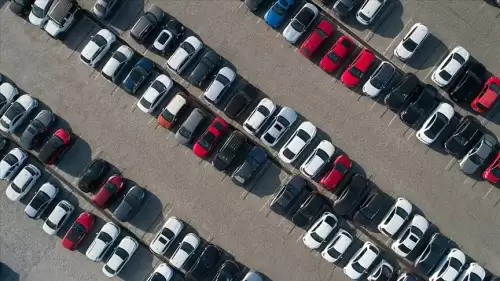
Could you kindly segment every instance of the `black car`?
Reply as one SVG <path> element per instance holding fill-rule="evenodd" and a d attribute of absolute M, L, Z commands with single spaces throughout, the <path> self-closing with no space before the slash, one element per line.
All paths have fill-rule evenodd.
<path fill-rule="evenodd" d="M 146 38 L 150 32 L 160 25 L 164 21 L 165 15 L 164 11 L 160 8 L 156 6 L 152 6 L 149 10 L 144 13 L 137 21 L 132 28 L 130 32 L 131 37 L 140 43 L 143 43 Z"/>
<path fill-rule="evenodd" d="M 219 249 L 215 246 L 209 243 L 198 257 L 190 269 L 186 274 L 193 280 L 202 280 L 217 263 L 221 257 L 221 253 Z"/>
<path fill-rule="evenodd" d="M 393 87 L 389 93 L 385 96 L 384 101 L 385 105 L 392 110 L 399 110 L 414 94 L 418 93 L 421 89 L 420 82 L 416 75 L 412 73 L 406 73 L 401 79 L 399 83 Z"/>
<path fill-rule="evenodd" d="M 358 223 L 364 226 L 370 226 L 378 214 L 385 213 L 387 210 L 382 210 L 388 197 L 385 194 L 375 191 L 372 194 L 368 195 L 361 205 L 359 209 L 354 216 L 353 220 Z"/>
<path fill-rule="evenodd" d="M 20 140 L 21 146 L 25 149 L 29 150 L 34 148 L 39 145 L 42 139 L 43 139 L 47 132 L 54 122 L 55 116 L 51 111 L 47 110 L 42 110 L 29 124 L 28 126 L 22 134 Z"/>
<path fill-rule="evenodd" d="M 477 119 L 472 116 L 463 116 L 452 135 L 445 141 L 444 146 L 445 150 L 450 154 L 458 158 L 463 158 L 468 151 L 480 140 L 483 134 L 481 129 L 482 127 L 480 123 Z"/>
<path fill-rule="evenodd" d="M 259 5 L 265 0 L 245 0 L 244 2 L 248 8 L 250 10 L 255 12 L 256 10 L 257 12 Z"/>
<path fill-rule="evenodd" d="M 34 4 L 35 0 L 11 0 L 9 6 L 11 11 L 17 15 L 22 16 L 27 15 L 29 14 L 31 10 L 31 6 Z"/>
<path fill-rule="evenodd" d="M 137 62 L 127 75 L 122 82 L 123 89 L 128 93 L 135 94 L 139 88 L 150 74 L 154 71 L 155 66 L 153 62 L 147 58 L 143 57 Z"/>
<path fill-rule="evenodd" d="M 119 205 L 113 213 L 116 218 L 121 221 L 124 222 L 131 220 L 135 215 L 141 206 L 143 202 L 145 195 L 145 190 L 142 188 L 137 186 L 133 186 L 127 193 Z"/>
<path fill-rule="evenodd" d="M 245 135 L 237 131 L 234 131 L 227 140 L 217 153 L 212 160 L 212 163 L 215 168 L 220 171 L 227 169 L 227 168 L 235 158 L 245 142 L 247 141 Z"/>
<path fill-rule="evenodd" d="M 492 275 L 489 280 L 490 281 L 500 281 L 500 276 L 498 276 Z M 497 5 L 499 5 L 500 7 L 500 0 L 496 0 Z"/>
<path fill-rule="evenodd" d="M 435 233 L 431 238 L 428 244 L 424 250 L 421 254 L 415 261 L 414 266 L 417 271 L 429 277 L 432 274 L 433 270 L 443 257 L 453 246 L 451 240 L 450 240 L 439 233 Z"/>
<path fill-rule="evenodd" d="M 304 227 L 310 224 L 311 222 L 316 216 L 323 207 L 325 203 L 324 197 L 319 194 L 315 193 L 311 193 L 307 199 L 303 202 L 297 212 L 292 216 L 292 221 L 296 226 L 300 227 Z"/>
<path fill-rule="evenodd" d="M 246 85 L 238 90 L 233 96 L 224 109 L 225 114 L 232 119 L 236 119 L 246 108 L 252 101 L 256 95 L 256 90 L 254 86 L 250 84 L 246 84 Z"/>
<path fill-rule="evenodd" d="M 351 10 L 352 12 L 352 10 L 356 4 L 357 1 L 355 0 L 338 0 L 333 4 L 332 8 L 333 12 L 342 18 L 348 15 Z"/>
<path fill-rule="evenodd" d="M 337 199 L 333 202 L 333 207 L 336 213 L 340 215 L 345 217 L 350 218 L 352 215 L 358 208 L 366 196 L 369 189 L 368 180 L 363 176 L 359 174 L 355 174 L 350 180 L 349 182 Z"/>
<path fill-rule="evenodd" d="M 290 180 L 282 185 L 277 192 L 273 198 L 271 202 L 271 209 L 277 213 L 285 215 L 290 209 L 294 204 L 300 196 L 299 196 L 303 191 L 307 189 L 306 182 L 302 177 L 298 176 L 293 176 Z"/>
<path fill-rule="evenodd" d="M 204 55 L 195 67 L 189 76 L 188 79 L 189 82 L 199 87 L 200 87 L 205 79 L 220 65 L 221 61 L 221 57 L 213 50 L 208 50 Z"/>
<path fill-rule="evenodd" d="M 221 266 L 213 280 L 214 281 L 227 281 L 236 280 L 237 277 L 240 271 L 239 267 L 238 266 L 235 262 L 230 260 L 226 260 Z"/>
<path fill-rule="evenodd" d="M 483 82 L 475 73 L 470 67 L 463 75 L 452 91 L 449 94 L 450 99 L 458 103 L 469 103 L 482 88 Z"/>
<path fill-rule="evenodd" d="M 249 182 L 252 178 L 257 170 L 263 166 L 267 161 L 267 154 L 265 150 L 260 147 L 254 146 L 247 156 L 243 164 L 236 168 L 231 176 L 232 182 L 239 186 L 242 186 Z"/>
<path fill-rule="evenodd" d="M 97 189 L 102 181 L 104 176 L 105 176 L 109 169 L 109 163 L 102 159 L 97 159 L 93 160 L 91 164 L 86 168 L 80 177 L 78 184 L 78 187 L 84 192 L 91 192 Z"/>
<path fill-rule="evenodd" d="M 437 90 L 433 87 L 429 85 L 425 85 L 422 89 L 419 94 L 412 95 L 407 106 L 401 111 L 399 115 L 401 120 L 408 126 L 413 128 L 418 126 L 423 119 L 434 109 L 438 103 L 437 98 L 438 94 Z"/>

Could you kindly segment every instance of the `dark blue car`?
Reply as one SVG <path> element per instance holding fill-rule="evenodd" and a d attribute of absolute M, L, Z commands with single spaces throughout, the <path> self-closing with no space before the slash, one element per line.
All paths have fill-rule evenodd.
<path fill-rule="evenodd" d="M 146 58 L 141 58 L 135 65 L 128 74 L 125 78 L 122 83 L 123 89 L 129 93 L 134 94 L 136 93 L 138 89 L 141 85 L 154 69 L 154 63 L 150 60 Z"/>
<path fill-rule="evenodd" d="M 294 0 L 278 0 L 278 1 L 274 3 L 271 7 L 266 13 L 264 17 L 265 22 L 270 26 L 275 28 L 279 26 L 287 15 L 289 11 L 291 6 L 294 4 Z"/>
<path fill-rule="evenodd" d="M 268 157 L 266 152 L 263 148 L 255 146 L 252 149 L 247 156 L 247 157 L 243 164 L 236 168 L 231 177 L 233 182 L 238 185 L 242 186 L 249 182 L 252 177 L 254 176 L 255 172 L 261 168 L 263 164 L 267 163 L 267 157 Z"/>

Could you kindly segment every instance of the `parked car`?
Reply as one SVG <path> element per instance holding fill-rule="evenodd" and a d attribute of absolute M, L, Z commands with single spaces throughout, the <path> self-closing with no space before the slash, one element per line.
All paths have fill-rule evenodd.
<path fill-rule="evenodd" d="M 465 254 L 457 248 L 450 249 L 450 251 L 439 263 L 436 267 L 433 273 L 429 278 L 429 280 L 454 281 L 458 276 L 462 269 L 465 264 L 466 260 Z"/>
<path fill-rule="evenodd" d="M 321 245 L 337 226 L 338 220 L 335 215 L 329 212 L 325 212 L 311 227 L 302 238 L 303 242 L 308 248 L 313 249 L 318 249 Z"/>
<path fill-rule="evenodd" d="M 342 19 L 346 17 L 353 9 L 357 2 L 357 0 L 336 0 L 332 7 L 332 11 L 339 17 Z"/>
<path fill-rule="evenodd" d="M 445 141 L 444 146 L 445 150 L 452 155 L 458 158 L 462 158 L 481 138 L 483 134 L 481 129 L 481 125 L 479 121 L 475 118 L 471 116 L 467 115 L 467 116 L 462 117 L 453 134 Z"/>
<path fill-rule="evenodd" d="M 368 241 L 352 256 L 352 257 L 348 263 L 343 270 L 346 275 L 350 278 L 354 280 L 358 279 L 365 274 L 378 257 L 380 253 L 380 251 L 375 245 Z"/>
<path fill-rule="evenodd" d="M 229 118 L 234 119 L 238 118 L 245 110 L 250 103 L 252 102 L 256 95 L 256 90 L 254 86 L 250 84 L 246 84 L 246 85 L 240 88 L 231 98 L 224 109 L 224 112 Z"/>
<path fill-rule="evenodd" d="M 282 147 L 279 152 L 279 159 L 284 162 L 288 164 L 293 163 L 308 145 L 309 145 L 316 135 L 317 129 L 310 121 L 306 121 L 301 123 L 294 133 Z"/>
<path fill-rule="evenodd" d="M 167 62 L 167 66 L 173 71 L 180 75 L 190 63 L 201 49 L 203 48 L 203 43 L 197 38 L 193 36 L 190 36 L 183 41 L 177 49 L 170 57 Z"/>
<path fill-rule="evenodd" d="M 330 21 L 326 19 L 322 19 L 319 23 L 302 44 L 299 50 L 306 58 L 311 58 L 314 53 L 324 40 L 331 36 L 335 29 L 334 25 Z"/>
<path fill-rule="evenodd" d="M 396 72 L 395 67 L 390 63 L 386 61 L 383 61 L 370 76 L 369 78 L 365 83 L 362 88 L 363 93 L 367 95 L 372 98 L 377 97 L 390 83 L 393 77 Z"/>
<path fill-rule="evenodd" d="M 57 187 L 52 184 L 47 182 L 42 185 L 32 198 L 24 210 L 25 213 L 28 217 L 36 220 L 40 218 L 43 213 L 48 206 L 54 199 L 56 197 L 59 190 Z"/>
<path fill-rule="evenodd" d="M 152 113 L 156 108 L 168 95 L 174 84 L 171 78 L 164 74 L 161 74 L 155 78 L 155 79 L 146 90 L 142 96 L 137 103 L 137 107 L 146 113 Z"/>
<path fill-rule="evenodd" d="M 93 214 L 86 212 L 82 212 L 73 223 L 66 233 L 61 242 L 62 246 L 68 250 L 73 251 L 77 249 L 80 244 L 92 228 L 95 222 L 95 217 Z"/>
<path fill-rule="evenodd" d="M 417 139 L 418 139 L 425 144 L 429 145 L 433 143 L 439 136 L 445 128 L 450 122 L 454 114 L 453 106 L 446 102 L 442 102 L 429 116 L 420 129 L 416 134 Z"/>
<path fill-rule="evenodd" d="M 392 110 L 397 111 L 407 103 L 413 96 L 418 94 L 421 90 L 420 82 L 418 78 L 415 74 L 411 73 L 407 73 L 400 79 L 399 83 L 394 86 L 385 97 L 384 100 L 385 105 Z"/>
<path fill-rule="evenodd" d="M 103 68 L 101 72 L 104 78 L 112 82 L 116 82 L 119 76 L 124 69 L 124 68 L 130 61 L 134 55 L 134 51 L 129 47 L 125 45 L 122 45 L 115 51 L 111 57 L 106 63 Z M 102 1 L 104 0 L 97 0 Z"/>
<path fill-rule="evenodd" d="M 294 4 L 295 0 L 277 0 L 268 10 L 264 16 L 264 21 L 270 26 L 274 28 L 278 27 L 283 21 L 290 11 L 289 11 L 291 7 Z"/>
<path fill-rule="evenodd" d="M 209 102 L 215 105 L 219 103 L 224 95 L 230 87 L 232 83 L 236 77 L 235 71 L 228 67 L 224 67 L 219 70 L 212 82 L 208 87 L 204 93 L 204 98 Z"/>
<path fill-rule="evenodd" d="M 172 126 L 177 120 L 181 112 L 185 109 L 188 104 L 188 99 L 186 95 L 182 92 L 178 92 L 162 110 L 158 117 L 158 124 L 165 128 L 171 128 Z"/>
<path fill-rule="evenodd" d="M 34 98 L 27 94 L 24 94 L 15 100 L 8 108 L 5 112 L 0 119 L 0 130 L 4 132 L 11 133 L 15 131 L 19 125 L 21 125 L 31 112 L 35 108 L 38 106 L 38 102 L 36 98 Z"/>
<path fill-rule="evenodd" d="M 344 216 L 348 218 L 352 217 L 368 194 L 369 190 L 369 183 L 367 179 L 363 176 L 359 174 L 355 174 L 341 193 L 333 203 L 333 207 L 335 211 L 338 215 Z"/>
<path fill-rule="evenodd" d="M 482 137 L 469 152 L 465 155 L 463 159 L 460 160 L 459 165 L 461 170 L 466 174 L 473 174 L 483 165 L 484 165 L 487 158 L 492 153 L 498 142 L 496 137 L 485 133 Z"/>
<path fill-rule="evenodd" d="M 422 119 L 426 117 L 437 105 L 438 102 L 436 98 L 439 94 L 435 88 L 429 85 L 425 85 L 419 93 L 413 95 L 409 98 L 408 103 L 399 113 L 400 119 L 408 126 L 412 128 L 420 124 Z"/>
<path fill-rule="evenodd" d="M 155 67 L 154 63 L 150 59 L 143 57 L 136 63 L 127 75 L 122 82 L 122 86 L 125 91 L 131 94 L 135 95 L 140 86 L 143 84 L 146 79 L 153 71 Z"/>
<path fill-rule="evenodd" d="M 252 11 L 257 11 L 259 6 L 264 0 L 245 0 L 244 2 L 248 9 Z"/>
<path fill-rule="evenodd" d="M 200 87 L 207 77 L 221 64 L 222 59 L 214 50 L 210 50 L 205 53 L 201 59 L 197 64 L 189 76 L 188 81 L 192 84 Z"/>
<path fill-rule="evenodd" d="M 414 266 L 416 270 L 426 276 L 430 275 L 435 267 L 443 257 L 450 249 L 452 245 L 452 242 L 441 234 L 436 232 L 431 238 L 429 242 L 425 248 L 415 261 Z"/>
<path fill-rule="evenodd" d="M 111 222 L 107 222 L 100 230 L 96 235 L 94 239 L 90 245 L 87 249 L 85 254 L 91 261 L 98 262 L 102 261 L 106 254 L 112 247 L 112 246 L 118 237 L 120 233 L 120 227 Z"/>
<path fill-rule="evenodd" d="M 320 61 L 320 66 L 325 72 L 331 73 L 335 71 L 344 61 L 347 57 L 353 50 L 355 46 L 352 40 L 347 35 L 342 35 L 337 40 L 323 57 Z"/>
<path fill-rule="evenodd" d="M 235 280 L 239 274 L 240 270 L 238 266 L 234 261 L 230 260 L 226 260 L 221 266 L 217 272 L 215 277 L 214 277 L 213 281 L 218 281 Z"/>
<path fill-rule="evenodd" d="M 472 101 L 470 105 L 473 110 L 479 113 L 485 113 L 496 105 L 497 100 L 500 95 L 500 78 L 493 76 L 488 79 L 485 83 L 482 89 Z"/>
<path fill-rule="evenodd" d="M 325 174 L 321 180 L 320 183 L 324 188 L 330 191 L 334 190 L 338 184 L 344 177 L 349 171 L 352 165 L 352 163 L 348 156 L 344 154 L 337 156 L 333 163 L 332 169 Z"/>
<path fill-rule="evenodd" d="M 194 136 L 195 131 L 205 118 L 206 116 L 205 112 L 201 109 L 195 108 L 190 114 L 177 131 L 175 135 L 176 141 L 184 145 L 186 145 L 190 143 Z"/>
<path fill-rule="evenodd" d="M 100 187 L 99 191 L 92 196 L 91 199 L 94 204 L 101 208 L 104 208 L 108 206 L 110 200 L 116 196 L 122 189 L 124 184 L 124 178 L 119 174 L 114 174 Z"/>
<path fill-rule="evenodd" d="M 365 73 L 368 71 L 375 59 L 375 57 L 373 53 L 367 49 L 362 49 L 356 57 L 346 69 L 343 73 L 340 79 L 342 83 L 348 87 L 354 88 L 359 82 Z M 376 0 L 370 0 L 373 1 L 378 1 Z"/>
<path fill-rule="evenodd" d="M 263 277 L 257 272 L 253 270 L 250 270 L 243 278 L 241 281 L 264 281 Z"/>
<path fill-rule="evenodd" d="M 0 162 L 0 180 L 8 180 L 12 179 L 16 175 L 18 171 L 24 164 L 28 157 L 27 153 L 18 148 L 13 148 L 9 153 L 4 156 Z"/>
<path fill-rule="evenodd" d="M 42 172 L 35 166 L 31 164 L 27 164 L 14 178 L 11 183 L 7 186 L 6 191 L 6 196 L 12 201 L 18 201 L 24 197 L 31 189 L 40 177 Z"/>
<path fill-rule="evenodd" d="M 116 3 L 120 1 L 116 0 L 97 0 L 92 9 L 93 14 L 99 18 L 101 19 L 105 19 L 106 18 L 110 15 L 114 8 Z"/>
<path fill-rule="evenodd" d="M 2 84 L 0 80 L 1 85 L 0 86 L 0 115 L 3 115 L 5 112 L 10 106 L 14 99 L 18 94 L 18 90 L 15 86 L 10 83 L 6 82 L 3 83 Z"/>
<path fill-rule="evenodd" d="M 172 243 L 180 233 L 184 226 L 183 222 L 175 217 L 170 217 L 164 224 L 153 240 L 151 242 L 149 246 L 150 250 L 154 253 L 159 255 L 163 255 L 165 253 Z"/>
<path fill-rule="evenodd" d="M 292 19 L 289 23 L 285 28 L 282 33 L 286 40 L 292 44 L 295 44 L 302 35 L 306 32 L 317 16 L 318 16 L 319 12 L 318 8 L 314 5 L 310 3 L 306 3 Z"/>
<path fill-rule="evenodd" d="M 328 244 L 321 253 L 322 257 L 328 262 L 333 263 L 341 259 L 347 250 L 351 245 L 353 241 L 353 237 L 350 233 L 343 229 L 339 229 L 338 231 Z"/>
<path fill-rule="evenodd" d="M 401 233 L 396 240 L 392 244 L 391 249 L 398 255 L 402 257 L 407 257 L 415 248 L 419 242 L 423 239 L 426 232 L 429 227 L 429 223 L 423 216 L 416 214 L 411 221 Z"/>
<path fill-rule="evenodd" d="M 43 28 L 48 19 L 47 17 L 47 13 L 51 6 L 53 2 L 52 0 L 36 0 L 33 4 L 31 8 L 31 12 L 29 14 L 28 18 L 30 23 L 38 27 Z"/>
<path fill-rule="evenodd" d="M 484 179 L 494 184 L 499 182 L 500 180 L 500 152 L 498 152 L 494 159 L 485 170 L 482 174 L 483 179 Z"/>
<path fill-rule="evenodd" d="M 157 37 L 153 43 L 153 50 L 155 50 L 161 54 L 165 54 L 165 53 L 173 51 L 178 42 L 179 38 L 183 36 L 185 28 L 181 23 L 174 19 L 171 19 Z"/>
<path fill-rule="evenodd" d="M 486 278 L 486 273 L 483 267 L 481 267 L 478 263 L 472 262 L 474 263 L 470 263 L 467 269 L 463 271 L 460 275 L 456 280 L 457 281 L 462 281 L 471 280 L 482 281 Z"/>
<path fill-rule="evenodd" d="M 28 126 L 22 134 L 20 138 L 20 143 L 22 148 L 27 150 L 32 149 L 38 146 L 47 132 L 51 127 L 55 119 L 55 115 L 51 111 L 47 110 L 41 110 L 36 116 L 29 124 Z"/>
<path fill-rule="evenodd" d="M 366 277 L 367 281 L 390 281 L 394 274 L 394 269 L 392 265 L 387 262 L 387 261 L 382 259 L 378 264 L 374 267 L 369 276 Z"/>
<path fill-rule="evenodd" d="M 102 272 L 108 277 L 112 277 L 117 276 L 130 259 L 136 250 L 139 246 L 138 242 L 133 238 L 129 236 L 125 236 L 120 242 L 116 248 L 111 256 L 103 267 Z"/>
<path fill-rule="evenodd" d="M 396 48 L 394 50 L 394 55 L 402 61 L 406 61 L 412 57 L 424 42 L 430 33 L 428 27 L 421 23 L 415 23 L 409 31 L 403 38 Z"/>
<path fill-rule="evenodd" d="M 332 157 L 335 152 L 335 146 L 329 141 L 323 139 L 318 145 L 311 153 L 309 157 L 303 163 L 300 168 L 301 173 L 307 177 L 313 179 L 319 175 L 322 171 L 325 166 L 329 163 Z"/>
<path fill-rule="evenodd" d="M 72 135 L 67 131 L 63 129 L 58 129 L 48 141 L 44 144 L 39 153 L 38 156 L 41 162 L 47 165 L 52 165 L 57 163 L 65 152 L 69 149 L 73 141 Z"/>
<path fill-rule="evenodd" d="M 319 194 L 312 192 L 302 204 L 292 218 L 292 222 L 299 227 L 303 227 L 308 226 L 320 211 L 325 205 L 325 201 L 323 197 Z"/>
<path fill-rule="evenodd" d="M 272 147 L 276 145 L 284 134 L 290 129 L 297 119 L 297 115 L 296 111 L 289 107 L 284 106 L 272 120 L 270 125 L 262 135 L 260 139 L 266 146 Z"/>
<path fill-rule="evenodd" d="M 149 276 L 146 280 L 147 281 L 157 281 L 155 280 L 162 281 L 170 281 L 174 275 L 174 271 L 165 263 L 160 263 L 155 269 Z"/>
<path fill-rule="evenodd" d="M 83 63 L 91 67 L 95 67 L 98 62 L 102 59 L 109 50 L 114 42 L 116 41 L 116 36 L 110 31 L 106 29 L 102 29 L 94 35 L 81 52 L 80 58 Z"/>
<path fill-rule="evenodd" d="M 72 26 L 75 21 L 77 14 L 80 10 L 80 7 L 75 0 L 55 0 L 48 13 L 48 20 L 45 25 L 44 29 L 51 37 L 56 38 L 60 37 L 64 33 Z"/>
<path fill-rule="evenodd" d="M 372 224 L 379 213 L 384 211 L 383 209 L 385 202 L 387 198 L 385 194 L 375 191 L 368 195 L 360 206 L 359 209 L 355 214 L 353 218 L 354 222 L 355 222 L 366 227 L 368 227 Z"/>
<path fill-rule="evenodd" d="M 182 269 L 186 264 L 187 260 L 193 255 L 200 244 L 200 239 L 196 234 L 192 233 L 188 233 L 182 240 L 174 253 L 171 257 L 169 261 L 172 266 L 178 269 Z"/>
<path fill-rule="evenodd" d="M 162 24 L 166 16 L 163 10 L 157 6 L 152 6 L 140 17 L 131 29 L 130 34 L 133 39 L 140 43 L 144 43 L 144 41 L 151 32 L 153 30 Z"/>
<path fill-rule="evenodd" d="M 120 204 L 118 206 L 113 213 L 115 217 L 119 220 L 123 222 L 129 221 L 135 216 L 142 205 L 145 194 L 145 190 L 138 186 L 133 186 L 127 193 Z"/>
<path fill-rule="evenodd" d="M 431 77 L 432 81 L 440 87 L 444 87 L 448 85 L 464 66 L 468 62 L 470 55 L 468 51 L 460 46 L 456 46 L 450 53 L 440 64 L 433 73 Z"/>
<path fill-rule="evenodd" d="M 363 25 L 367 25 L 371 24 L 374 19 L 382 9 L 385 4 L 387 0 L 366 0 L 365 2 L 356 14 L 356 18 L 359 23 Z"/>
<path fill-rule="evenodd" d="M 189 270 L 186 275 L 188 277 L 192 280 L 202 280 L 207 275 L 209 271 L 215 267 L 221 256 L 221 251 L 215 246 L 209 243 L 204 249 L 201 253 L 197 258 L 192 266 Z"/>
<path fill-rule="evenodd" d="M 34 0 L 11 0 L 9 6 L 10 10 L 15 14 L 19 16 L 24 16 L 29 14 L 30 13 L 32 4 L 36 1 Z"/>
<path fill-rule="evenodd" d="M 459 81 L 454 88 L 449 94 L 450 99 L 457 103 L 465 103 L 469 104 L 474 98 L 481 90 L 483 86 L 483 82 L 473 70 L 470 66 L 462 76 Z"/>
<path fill-rule="evenodd" d="M 250 151 L 247 156 L 244 162 L 238 167 L 234 171 L 231 176 L 232 182 L 239 186 L 243 186 L 249 182 L 253 178 L 255 174 L 267 161 L 268 156 L 265 150 L 255 145 Z"/>
<path fill-rule="evenodd" d="M 243 123 L 243 127 L 250 135 L 256 135 L 276 109 L 276 105 L 268 98 L 263 98 L 248 117 Z"/>
<path fill-rule="evenodd" d="M 206 130 L 193 146 L 193 150 L 194 154 L 201 158 L 206 157 L 218 142 L 222 136 L 224 136 L 229 129 L 229 125 L 220 117 L 216 117 L 209 126 Z"/>
<path fill-rule="evenodd" d="M 42 228 L 47 234 L 51 235 L 55 235 L 67 221 L 74 210 L 74 206 L 66 200 L 62 200 L 57 204 L 43 224 Z"/>
<path fill-rule="evenodd" d="M 96 190 L 102 181 L 104 175 L 108 172 L 109 168 L 109 163 L 102 159 L 98 158 L 93 160 L 89 166 L 85 168 L 84 172 L 81 175 L 78 182 L 78 186 L 80 190 L 87 193 Z"/>
<path fill-rule="evenodd" d="M 270 205 L 272 210 L 278 213 L 282 214 L 286 214 L 295 202 L 299 195 L 303 190 L 307 190 L 306 181 L 302 177 L 298 176 L 294 176 L 281 186 L 272 198 Z"/>
<path fill-rule="evenodd" d="M 411 203 L 405 199 L 400 197 L 396 201 L 392 207 L 387 213 L 378 226 L 378 230 L 382 233 L 389 237 L 393 237 L 399 230 L 408 219 L 412 212 L 413 207 Z"/>
<path fill-rule="evenodd" d="M 234 131 L 229 137 L 224 144 L 219 150 L 217 154 L 212 158 L 212 163 L 215 168 L 220 171 L 226 170 L 245 144 L 246 143 L 246 139 L 245 135 L 238 131 Z"/>

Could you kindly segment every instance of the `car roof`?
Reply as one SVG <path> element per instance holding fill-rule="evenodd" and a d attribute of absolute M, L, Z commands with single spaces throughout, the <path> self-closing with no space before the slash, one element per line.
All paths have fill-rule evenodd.
<path fill-rule="evenodd" d="M 385 2 L 385 0 L 369 0 L 365 2 L 365 4 L 360 11 L 361 12 L 367 16 L 371 18 L 375 13 L 382 5 L 383 3 L 380 2 Z"/>
<path fill-rule="evenodd" d="M 358 56 L 359 56 L 354 65 L 355 66 L 361 70 L 364 71 L 366 71 L 371 64 L 374 58 L 374 54 L 370 51 L 368 49 L 365 49 L 361 50 Z"/>
<path fill-rule="evenodd" d="M 409 38 L 418 43 L 425 39 L 429 33 L 429 31 L 428 27 L 421 23 L 417 23 L 415 24 L 414 25 L 415 29 L 414 31 Z"/>
<path fill-rule="evenodd" d="M 384 81 L 390 79 L 395 72 L 395 68 L 391 63 L 384 61 L 376 68 L 379 69 L 379 70 L 376 77 Z"/>
<path fill-rule="evenodd" d="M 176 114 L 178 113 L 183 106 L 187 104 L 187 100 L 185 96 L 184 97 L 181 93 L 177 93 L 167 105 L 166 107 L 167 111 L 175 115 Z"/>

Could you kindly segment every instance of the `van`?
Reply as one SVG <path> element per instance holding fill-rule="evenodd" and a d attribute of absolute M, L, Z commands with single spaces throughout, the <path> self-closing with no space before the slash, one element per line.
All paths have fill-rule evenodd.
<path fill-rule="evenodd" d="M 78 12 L 80 8 L 75 0 L 57 0 L 52 6 L 48 13 L 48 21 L 44 28 L 47 33 L 52 37 L 56 38 L 68 30 L 75 20 L 76 13 Z"/>

